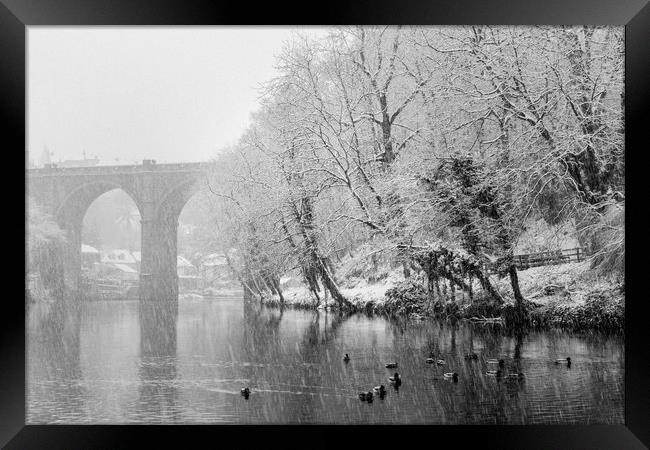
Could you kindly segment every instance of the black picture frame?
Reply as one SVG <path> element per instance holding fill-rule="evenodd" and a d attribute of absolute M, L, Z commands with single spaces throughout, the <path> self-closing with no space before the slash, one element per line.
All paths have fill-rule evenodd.
<path fill-rule="evenodd" d="M 43 426 L 25 425 L 25 307 L 19 300 L 19 275 L 7 275 L 0 333 L 0 445 L 7 449 L 151 447 L 174 443 L 194 447 L 194 439 L 205 438 L 211 446 L 225 445 L 226 437 L 262 445 L 272 442 L 290 446 L 319 444 L 359 436 L 364 444 L 415 444 L 417 438 L 435 445 L 554 449 L 559 448 L 637 449 L 650 447 L 650 352 L 643 294 L 643 264 L 633 264 L 632 254 L 644 255 L 634 238 L 633 224 L 642 224 L 643 170 L 642 160 L 644 127 L 648 122 L 648 95 L 650 8 L 646 0 L 606 0 L 498 1 L 460 0 L 403 2 L 375 1 L 282 5 L 270 1 L 258 6 L 245 2 L 230 2 L 147 0 L 58 0 L 0 0 L 0 125 L 2 133 L 6 174 L 19 172 L 12 168 L 27 162 L 20 156 L 19 147 L 25 149 L 26 121 L 26 27 L 36 25 L 193 25 L 260 24 L 273 21 L 279 24 L 472 24 L 605 24 L 626 26 L 626 185 L 626 195 L 641 206 L 626 209 L 626 242 L 634 242 L 626 254 L 625 413 L 625 425 L 557 426 L 402 426 L 375 428 L 352 426 Z M 24 200 L 16 191 L 19 180 L 27 181 L 19 175 L 15 177 L 3 177 L 5 203 L 11 216 L 25 207 Z M 19 234 L 10 222 L 6 218 L 11 236 Z M 10 239 L 12 245 L 19 246 L 19 239 Z M 636 286 L 639 293 L 631 296 Z"/>

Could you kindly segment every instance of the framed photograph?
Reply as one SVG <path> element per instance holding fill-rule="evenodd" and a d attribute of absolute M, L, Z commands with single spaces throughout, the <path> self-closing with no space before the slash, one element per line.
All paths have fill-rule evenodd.
<path fill-rule="evenodd" d="M 1 101 L 8 167 L 24 164 L 26 177 L 6 177 L 7 211 L 24 210 L 24 305 L 7 294 L 0 358 L 0 445 L 4 448 L 130 448 L 187 445 L 197 439 L 305 443 L 353 439 L 390 446 L 422 439 L 426 444 L 499 448 L 593 448 L 640 449 L 650 447 L 650 396 L 646 316 L 641 290 L 644 264 L 634 264 L 627 251 L 644 207 L 624 208 L 628 196 L 642 205 L 642 144 L 647 120 L 650 7 L 642 0 L 582 2 L 431 2 L 328 5 L 314 17 L 295 6 L 146 1 L 137 3 L 3 0 L 0 5 Z M 11 195 L 22 181 L 26 195 Z"/>

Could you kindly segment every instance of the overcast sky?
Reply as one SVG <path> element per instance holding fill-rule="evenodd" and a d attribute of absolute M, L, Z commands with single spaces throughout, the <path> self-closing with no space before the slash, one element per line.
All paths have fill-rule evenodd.
<path fill-rule="evenodd" d="M 161 162 L 203 161 L 213 157 L 218 149 L 235 142 L 248 124 L 250 113 L 258 107 L 259 84 L 274 76 L 274 57 L 292 33 L 288 27 L 207 27 L 197 28 L 137 27 L 28 27 L 28 148 L 30 160 L 38 162 L 45 145 L 53 154 L 52 160 L 81 159 L 84 149 L 87 157 L 96 156 L 105 163 L 130 164 L 150 157 Z M 323 35 L 325 28 L 301 28 L 302 32 Z"/>

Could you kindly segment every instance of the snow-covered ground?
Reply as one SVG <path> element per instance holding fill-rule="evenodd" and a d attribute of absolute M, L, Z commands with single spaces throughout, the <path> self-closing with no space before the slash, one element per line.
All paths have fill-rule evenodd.
<path fill-rule="evenodd" d="M 602 294 L 611 297 L 623 297 L 619 282 L 609 278 L 599 278 L 589 271 L 589 261 L 531 268 L 517 273 L 524 298 L 541 306 L 552 305 L 579 306 L 584 304 L 587 298 L 596 294 Z M 340 283 L 340 291 L 349 301 L 358 306 L 362 306 L 370 302 L 379 305 L 386 301 L 385 292 L 405 280 L 401 266 L 393 269 L 382 267 L 377 271 L 382 273 L 380 281 L 369 282 L 367 278 L 358 275 L 344 280 Z M 282 291 L 286 302 L 293 305 L 308 306 L 315 305 L 315 300 L 307 288 L 296 279 L 292 279 L 289 287 Z M 493 275 L 492 280 L 507 301 L 513 301 L 509 277 L 499 278 Z M 331 298 L 324 302 L 325 294 L 322 290 L 319 294 L 321 301 L 320 309 L 334 304 Z M 481 289 L 476 284 L 475 293 Z"/>
<path fill-rule="evenodd" d="M 590 261 L 581 261 L 583 262 L 537 267 L 518 272 L 520 287 L 524 298 L 538 304 L 544 305 L 552 303 L 578 306 L 584 304 L 587 298 L 593 294 L 614 291 L 620 287 L 618 281 L 612 278 L 599 277 L 589 271 Z M 507 277 L 496 281 L 499 291 L 507 293 L 506 298 L 511 298 L 510 281 Z"/>

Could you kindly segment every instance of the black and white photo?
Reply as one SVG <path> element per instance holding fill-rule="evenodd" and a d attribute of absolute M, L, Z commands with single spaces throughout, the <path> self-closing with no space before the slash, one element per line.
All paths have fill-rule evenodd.
<path fill-rule="evenodd" d="M 373 26 L 314 27 L 31 27 L 27 30 L 26 277 L 26 424 L 423 424 L 438 425 L 625 424 L 625 29 L 620 26 Z"/>

